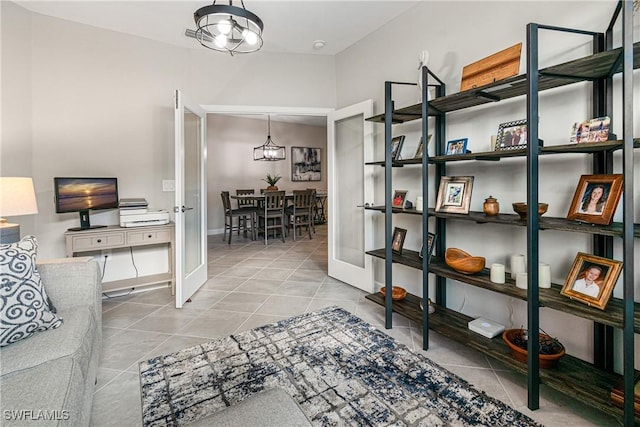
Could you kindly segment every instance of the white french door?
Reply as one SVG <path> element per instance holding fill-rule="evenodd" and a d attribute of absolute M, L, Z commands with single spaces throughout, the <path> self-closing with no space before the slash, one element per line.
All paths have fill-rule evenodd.
<path fill-rule="evenodd" d="M 368 292 L 373 292 L 373 270 L 371 257 L 364 252 L 373 248 L 373 211 L 364 210 L 363 204 L 374 202 L 373 171 L 371 166 L 366 167 L 365 162 L 373 161 L 373 124 L 364 120 L 372 115 L 373 105 L 371 99 L 360 103 L 331 112 L 328 116 L 328 194 L 329 198 L 328 239 L 328 272 L 330 276 Z"/>
<path fill-rule="evenodd" d="M 207 280 L 207 244 L 206 221 L 206 171 L 205 167 L 206 149 L 206 119 L 204 111 L 196 105 L 188 103 L 180 91 L 176 89 L 175 96 L 175 214 L 175 236 L 176 308 L 180 308 Z"/>

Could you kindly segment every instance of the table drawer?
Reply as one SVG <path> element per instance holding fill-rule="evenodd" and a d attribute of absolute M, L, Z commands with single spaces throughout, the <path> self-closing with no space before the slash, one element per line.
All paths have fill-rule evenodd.
<path fill-rule="evenodd" d="M 147 231 L 142 230 L 138 231 L 129 231 L 127 234 L 128 245 L 133 245 L 148 244 L 157 243 L 163 243 L 170 242 L 171 238 L 171 231 L 167 230 L 155 230 Z"/>
<path fill-rule="evenodd" d="M 73 252 L 77 252 L 97 250 L 124 245 L 125 241 L 125 237 L 124 232 L 118 233 L 112 233 L 106 234 L 98 234 L 87 236 L 76 236 L 72 237 L 72 244 Z"/>

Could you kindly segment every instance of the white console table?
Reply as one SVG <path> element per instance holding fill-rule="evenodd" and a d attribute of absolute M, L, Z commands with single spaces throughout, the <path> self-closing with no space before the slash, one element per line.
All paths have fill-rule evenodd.
<path fill-rule="evenodd" d="M 172 295 L 175 294 L 175 275 L 174 262 L 175 256 L 174 223 L 163 225 L 125 228 L 117 226 L 109 226 L 105 228 L 90 229 L 78 231 L 65 231 L 66 247 L 66 257 L 73 257 L 77 254 L 110 249 L 126 248 L 153 245 L 169 245 L 169 254 L 168 260 L 169 272 L 107 282 L 103 282 L 102 286 L 103 292 L 115 291 L 134 288 L 135 287 L 170 282 Z"/>

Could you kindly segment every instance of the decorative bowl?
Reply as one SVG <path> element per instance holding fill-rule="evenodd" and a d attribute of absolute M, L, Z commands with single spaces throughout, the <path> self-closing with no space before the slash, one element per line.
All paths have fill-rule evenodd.
<path fill-rule="evenodd" d="M 472 256 L 461 249 L 453 248 L 448 248 L 445 253 L 445 261 L 448 266 L 459 272 L 466 274 L 474 274 L 484 270 L 486 259 L 483 257 Z"/>
<path fill-rule="evenodd" d="M 524 202 L 516 202 L 512 204 L 512 205 L 515 212 L 519 215 L 521 220 L 527 220 L 527 204 Z M 548 203 L 538 203 L 538 216 L 541 217 L 547 211 L 548 207 Z"/>
<path fill-rule="evenodd" d="M 405 298 L 407 294 L 407 292 L 404 288 L 396 286 L 392 286 L 392 299 L 397 301 Z M 380 291 L 380 292 L 384 297 L 386 292 L 386 287 L 382 287 Z"/>
<path fill-rule="evenodd" d="M 554 354 L 539 354 L 539 364 L 540 368 L 551 368 L 557 366 L 559 359 L 565 355 L 565 349 L 562 344 L 548 335 L 543 333 L 539 333 L 539 337 L 541 348 L 546 344 L 550 344 L 546 347 Z M 528 351 L 517 345 L 518 339 L 522 342 L 526 343 L 526 330 L 520 329 L 509 329 L 504 331 L 502 336 L 515 359 L 522 362 L 527 363 L 527 357 Z"/>

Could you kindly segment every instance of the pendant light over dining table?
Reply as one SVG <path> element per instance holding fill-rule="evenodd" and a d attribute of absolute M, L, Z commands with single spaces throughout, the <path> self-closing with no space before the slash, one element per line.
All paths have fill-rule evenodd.
<path fill-rule="evenodd" d="M 206 48 L 231 54 L 232 56 L 237 53 L 250 53 L 260 50 L 263 44 L 262 33 L 264 25 L 259 17 L 246 9 L 242 0 L 240 2 L 243 7 L 233 6 L 233 0 L 229 0 L 229 4 L 216 4 L 215 0 L 212 5 L 200 8 L 194 14 L 194 19 L 197 26 L 194 36 Z"/>
<path fill-rule="evenodd" d="M 271 161 L 284 160 L 286 157 L 286 152 L 285 147 L 278 146 L 273 142 L 271 138 L 270 125 L 270 115 L 268 115 L 268 134 L 266 142 L 261 146 L 254 148 L 254 160 L 260 160 Z"/>

